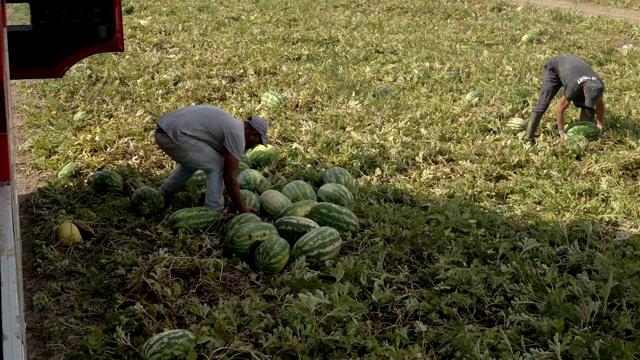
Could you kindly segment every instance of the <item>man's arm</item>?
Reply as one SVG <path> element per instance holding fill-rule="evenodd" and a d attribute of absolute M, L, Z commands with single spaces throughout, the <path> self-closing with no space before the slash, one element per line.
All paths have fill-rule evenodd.
<path fill-rule="evenodd" d="M 561 136 L 564 132 L 564 117 L 565 111 L 571 102 L 566 98 L 564 94 L 563 94 L 560 99 L 558 103 L 556 116 L 557 120 L 557 127 L 561 134 Z"/>
<path fill-rule="evenodd" d="M 602 131 L 604 123 L 605 107 L 605 103 L 602 96 L 598 99 L 598 100 L 596 104 L 596 119 L 598 128 Z"/>
<path fill-rule="evenodd" d="M 222 154 L 224 158 L 223 178 L 226 190 L 237 209 L 240 213 L 251 212 L 255 212 L 254 208 L 246 206 L 240 194 L 240 188 L 237 179 L 237 175 L 236 175 L 239 163 L 239 160 L 233 156 L 230 152 L 224 151 Z"/>

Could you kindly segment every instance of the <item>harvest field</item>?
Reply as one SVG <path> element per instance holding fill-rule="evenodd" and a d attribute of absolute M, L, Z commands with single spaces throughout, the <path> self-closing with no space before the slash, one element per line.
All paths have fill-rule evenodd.
<path fill-rule="evenodd" d="M 634 359 L 640 352 L 639 148 L 640 25 L 559 10 L 518 6 L 506 1 L 325 0 L 321 1 L 135 0 L 132 12 L 124 15 L 126 53 L 95 55 L 76 64 L 62 79 L 12 82 L 24 99 L 14 111 L 22 114 L 27 142 L 19 145 L 33 155 L 30 171 L 52 174 L 20 209 L 30 222 L 23 230 L 34 256 L 25 266 L 32 347 L 46 359 L 141 359 L 141 345 L 153 335 L 169 329 L 189 329 L 199 340 L 187 359 L 562 359 Z M 151 140 L 157 116 L 189 104 L 215 104 L 242 120 L 257 113 L 269 122 L 271 143 L 279 149 L 278 162 L 261 170 L 277 190 L 296 178 L 320 187 L 324 170 L 334 166 L 346 167 L 356 179 L 354 212 L 360 221 L 360 232 L 346 238 L 338 256 L 317 267 L 293 260 L 280 274 L 266 276 L 222 252 L 224 220 L 217 229 L 201 233 L 171 232 L 166 225 L 171 211 L 198 205 L 198 189 L 188 186 L 164 213 L 144 219 L 131 212 L 129 196 L 142 185 L 158 187 L 174 165 Z M 519 135 L 506 130 L 505 123 L 512 117 L 527 118 L 537 100 L 545 59 L 570 52 L 590 63 L 606 84 L 605 134 L 585 148 L 562 143 L 555 128 L 555 100 L 543 118 L 536 147 L 526 151 Z M 56 241 L 52 230 L 64 220 L 83 220 L 96 235 L 72 249 Z M 116 170 L 124 179 L 124 191 L 97 195 L 90 186 L 92 175 L 102 169 Z M 283 95 L 285 103 L 274 109 L 261 104 L 261 96 L 270 90 Z M 57 173 L 71 161 L 80 165 L 74 177 L 59 179 Z M 567 111 L 567 122 L 575 121 L 579 111 L 572 106 Z M 469 92 L 478 91 L 481 97 L 467 102 Z M 540 34 L 524 43 L 523 35 Z"/>

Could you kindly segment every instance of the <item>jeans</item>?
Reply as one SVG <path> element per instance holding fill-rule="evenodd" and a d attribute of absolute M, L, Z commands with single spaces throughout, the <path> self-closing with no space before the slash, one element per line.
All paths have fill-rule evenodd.
<path fill-rule="evenodd" d="M 156 129 L 155 135 L 158 146 L 178 164 L 161 186 L 160 191 L 165 194 L 174 194 L 181 190 L 186 183 L 198 169 L 202 170 L 206 175 L 206 185 L 205 206 L 212 208 L 219 212 L 223 211 L 223 179 L 224 157 L 214 149 L 206 143 L 191 137 L 182 134 L 175 142 L 164 132 L 160 132 Z"/>

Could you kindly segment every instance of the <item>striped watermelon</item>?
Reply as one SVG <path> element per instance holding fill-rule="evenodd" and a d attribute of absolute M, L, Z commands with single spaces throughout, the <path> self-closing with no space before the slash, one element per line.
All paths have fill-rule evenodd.
<path fill-rule="evenodd" d="M 514 133 L 518 133 L 526 130 L 526 129 L 528 125 L 528 121 L 522 118 L 517 117 L 513 117 L 509 119 L 508 119 L 505 125 L 505 129 L 510 132 Z"/>
<path fill-rule="evenodd" d="M 342 206 L 348 207 L 354 205 L 355 201 L 353 195 L 349 189 L 343 185 L 336 183 L 326 183 L 319 188 L 317 193 L 317 197 L 319 202 L 328 202 Z"/>
<path fill-rule="evenodd" d="M 278 155 L 278 151 L 274 146 L 270 145 L 266 145 L 259 144 L 249 151 L 246 156 L 250 159 L 253 167 L 258 168 L 262 168 L 274 164 L 277 159 Z"/>
<path fill-rule="evenodd" d="M 80 165 L 76 162 L 70 162 L 65 165 L 59 172 L 57 176 L 61 179 L 70 178 L 74 177 L 77 175 L 79 168 Z"/>
<path fill-rule="evenodd" d="M 599 130 L 596 124 L 592 122 L 586 121 L 579 121 L 568 125 L 565 129 L 565 133 L 569 136 L 579 135 L 583 136 L 589 140 L 594 140 L 598 139 L 599 135 Z"/>
<path fill-rule="evenodd" d="M 285 216 L 276 220 L 274 224 L 280 236 L 289 241 L 289 243 L 293 245 L 301 237 L 310 231 L 319 227 L 319 225 L 314 221 L 308 218 L 299 216 Z"/>
<path fill-rule="evenodd" d="M 92 178 L 91 185 L 94 191 L 101 193 L 114 192 L 119 192 L 123 190 L 123 180 L 120 174 L 114 171 L 105 169 L 96 172 Z"/>
<path fill-rule="evenodd" d="M 245 205 L 249 206 L 253 208 L 258 212 L 260 211 L 261 204 L 260 203 L 260 196 L 258 195 L 254 192 L 249 190 L 244 189 L 240 189 L 240 194 L 242 198 L 245 203 Z"/>
<path fill-rule="evenodd" d="M 269 216 L 276 219 L 278 215 L 282 209 L 288 205 L 292 204 L 291 200 L 284 195 L 280 192 L 276 190 L 267 190 L 260 195 L 261 209 Z"/>
<path fill-rule="evenodd" d="M 310 184 L 302 180 L 294 180 L 285 185 L 282 189 L 281 192 L 294 203 L 303 200 L 311 200 L 315 201 L 317 198 L 316 193 L 313 188 Z"/>
<path fill-rule="evenodd" d="M 239 225 L 248 223 L 253 222 L 262 222 L 261 218 L 257 215 L 253 213 L 243 213 L 235 216 L 226 224 L 225 229 L 225 233 L 229 233 L 232 229 Z"/>
<path fill-rule="evenodd" d="M 169 227 L 175 230 L 180 229 L 184 229 L 191 231 L 199 230 L 204 231 L 215 229 L 217 226 L 221 217 L 217 211 L 208 207 L 192 207 L 178 210 L 171 215 L 168 220 Z"/>
<path fill-rule="evenodd" d="M 288 263 L 290 256 L 291 248 L 288 241 L 278 236 L 273 236 L 261 242 L 257 247 L 254 253 L 254 265 L 256 270 L 264 272 L 266 274 L 275 274 L 280 272 Z"/>
<path fill-rule="evenodd" d="M 305 256 L 307 263 L 314 265 L 319 264 L 326 260 L 332 259 L 338 254 L 342 244 L 340 233 L 336 229 L 325 226 L 321 226 L 309 232 L 301 237 L 294 245 L 291 252 L 291 256 L 294 260 Z"/>
<path fill-rule="evenodd" d="M 226 235 L 225 239 L 227 248 L 234 254 L 241 256 L 250 254 L 253 245 L 273 236 L 278 236 L 277 230 L 273 224 L 265 222 L 249 222 L 249 223 L 237 225 L 228 233 Z"/>
<path fill-rule="evenodd" d="M 350 189 L 355 188 L 355 181 L 352 175 L 345 169 L 341 167 L 334 167 L 325 171 L 323 178 L 323 183 L 337 183 L 342 185 Z"/>
<path fill-rule="evenodd" d="M 270 187 L 269 180 L 264 177 L 258 170 L 252 169 L 247 169 L 240 173 L 237 178 L 240 188 L 252 191 L 256 191 L 260 193 L 264 191 Z"/>
<path fill-rule="evenodd" d="M 250 167 L 247 163 L 240 161 L 238 165 L 237 172 L 236 170 L 236 175 L 238 175 L 245 170 L 250 169 Z"/>
<path fill-rule="evenodd" d="M 271 108 L 276 108 L 280 106 L 284 103 L 284 99 L 281 95 L 274 91 L 269 91 L 265 93 L 264 93 L 261 98 L 261 103 L 266 105 Z"/>
<path fill-rule="evenodd" d="M 188 181 L 186 185 L 186 186 L 195 188 L 196 189 L 200 189 L 205 187 L 206 185 L 206 174 L 201 170 L 197 170 L 191 177 Z"/>
<path fill-rule="evenodd" d="M 305 217 L 312 206 L 317 204 L 319 202 L 312 200 L 300 200 L 284 207 L 278 215 L 278 218 L 291 215 L 292 216 L 298 216 Z"/>
<path fill-rule="evenodd" d="M 192 332 L 182 329 L 174 329 L 155 334 L 144 343 L 141 350 L 141 354 L 144 360 L 174 360 L 183 359 L 189 352 L 189 351 L 197 346 L 197 338 Z"/>
<path fill-rule="evenodd" d="M 160 212 L 164 207 L 164 198 L 158 190 L 154 188 L 146 186 L 142 186 L 133 193 L 131 197 L 131 206 L 136 213 L 143 216 Z"/>
<path fill-rule="evenodd" d="M 476 90 L 471 90 L 465 97 L 465 101 L 469 103 L 473 103 L 477 102 L 482 99 L 483 96 L 482 93 Z"/>
<path fill-rule="evenodd" d="M 327 202 L 320 202 L 309 209 L 307 217 L 313 220 L 321 226 L 326 226 L 331 227 L 343 233 L 351 232 L 353 235 L 359 231 L 359 222 L 357 216 L 350 210 L 342 206 Z"/>

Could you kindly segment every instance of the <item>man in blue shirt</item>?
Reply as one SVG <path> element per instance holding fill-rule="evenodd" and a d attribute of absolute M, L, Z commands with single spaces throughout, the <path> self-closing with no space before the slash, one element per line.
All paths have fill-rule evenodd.
<path fill-rule="evenodd" d="M 580 115 L 580 121 L 594 121 L 594 116 L 601 133 L 604 125 L 605 104 L 603 99 L 604 85 L 602 81 L 595 72 L 584 60 L 572 55 L 561 55 L 550 59 L 544 64 L 543 78 L 540 98 L 530 117 L 524 141 L 531 145 L 535 143 L 534 135 L 542 117 L 560 88 L 564 87 L 564 92 L 558 103 L 556 115 L 557 125 L 561 138 L 565 138 L 564 127 L 565 122 L 564 115 L 565 111 L 572 101 L 576 107 L 581 108 Z"/>
<path fill-rule="evenodd" d="M 162 116 L 158 119 L 155 133 L 157 145 L 178 164 L 160 188 L 160 192 L 167 198 L 178 192 L 199 168 L 206 174 L 206 186 L 205 205 L 219 212 L 223 211 L 222 194 L 223 183 L 237 210 L 241 213 L 256 211 L 245 204 L 240 194 L 240 190 L 236 175 L 239 163 L 245 152 L 259 144 L 267 145 L 268 124 L 258 116 L 252 116 L 246 121 L 240 121 L 221 109 L 206 105 L 194 105 L 175 110 Z"/>

